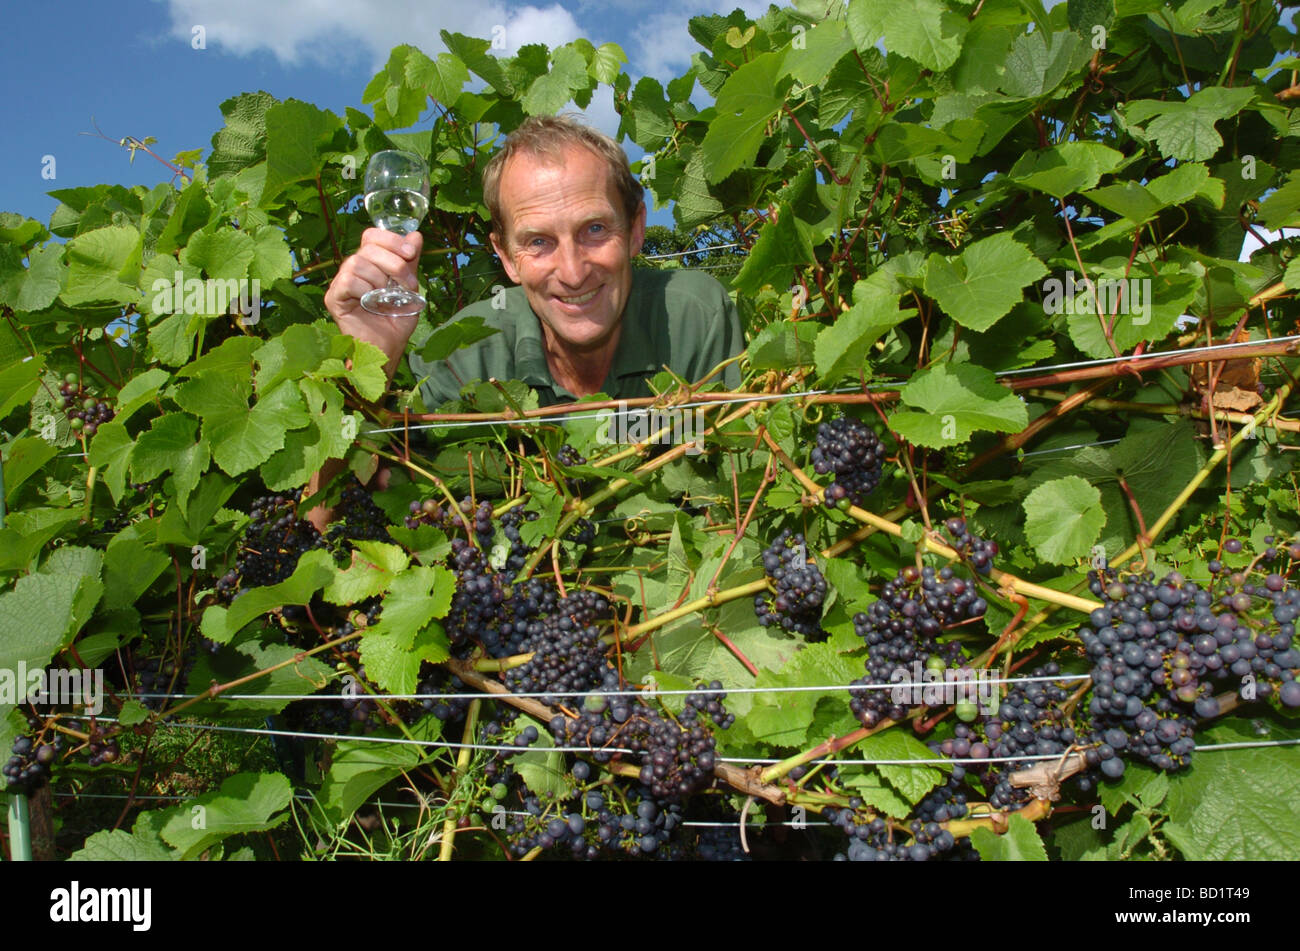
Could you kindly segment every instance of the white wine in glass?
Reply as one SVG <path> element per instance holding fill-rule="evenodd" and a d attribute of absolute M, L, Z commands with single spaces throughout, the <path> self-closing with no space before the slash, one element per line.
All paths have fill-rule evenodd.
<path fill-rule="evenodd" d="M 408 234 L 417 230 L 427 211 L 430 191 L 427 165 L 420 156 L 400 150 L 386 150 L 374 154 L 370 159 L 365 176 L 365 208 L 378 228 L 400 234 Z M 369 290 L 361 299 L 362 307 L 370 313 L 393 317 L 418 315 L 427 304 L 423 297 L 404 288 L 390 276 L 386 288 Z"/>

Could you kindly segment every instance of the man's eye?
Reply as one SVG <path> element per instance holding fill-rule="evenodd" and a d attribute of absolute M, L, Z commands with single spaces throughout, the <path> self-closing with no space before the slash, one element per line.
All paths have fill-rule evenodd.
<path fill-rule="evenodd" d="M 589 226 L 589 232 L 593 234 L 600 234 L 607 230 L 604 224 L 598 223 L 594 223 Z"/>

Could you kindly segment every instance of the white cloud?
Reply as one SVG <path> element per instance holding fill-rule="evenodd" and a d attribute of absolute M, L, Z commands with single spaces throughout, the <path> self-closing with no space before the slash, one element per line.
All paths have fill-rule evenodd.
<path fill-rule="evenodd" d="M 196 26 L 204 27 L 206 47 L 245 56 L 268 52 L 287 66 L 310 60 L 327 62 L 360 57 L 376 65 L 385 62 L 392 47 L 408 42 L 431 54 L 443 49 L 438 31 L 444 30 L 490 39 L 496 27 L 504 27 L 505 55 L 511 55 L 523 44 L 539 42 L 553 47 L 583 35 L 572 14 L 558 3 L 543 7 L 496 2 L 466 3 L 461 0 L 287 0 L 281 3 L 264 0 L 165 0 L 170 12 L 172 35 L 189 41 Z"/>

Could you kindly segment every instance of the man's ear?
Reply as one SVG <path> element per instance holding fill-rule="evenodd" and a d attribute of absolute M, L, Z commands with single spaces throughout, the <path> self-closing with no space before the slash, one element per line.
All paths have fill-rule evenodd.
<path fill-rule="evenodd" d="M 630 257 L 635 257 L 640 253 L 644 243 L 646 228 L 647 212 L 646 205 L 642 201 L 633 219 L 629 239 Z"/>
<path fill-rule="evenodd" d="M 516 284 L 520 284 L 521 280 L 510 256 L 503 247 L 498 234 L 495 229 L 488 234 L 493 248 L 501 261 L 502 265 L 511 281 Z"/>

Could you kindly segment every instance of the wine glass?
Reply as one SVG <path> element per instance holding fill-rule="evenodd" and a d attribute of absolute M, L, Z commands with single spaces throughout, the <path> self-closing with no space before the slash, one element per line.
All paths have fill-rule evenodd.
<path fill-rule="evenodd" d="M 430 188 L 427 163 L 417 154 L 399 150 L 385 150 L 376 153 L 369 159 L 364 182 L 366 210 L 379 229 L 407 235 L 416 230 L 427 212 Z M 377 315 L 393 317 L 418 315 L 427 303 L 422 296 L 407 290 L 390 276 L 386 288 L 369 290 L 361 299 L 361 305 L 367 311 Z"/>

